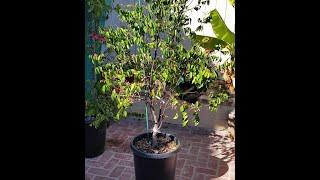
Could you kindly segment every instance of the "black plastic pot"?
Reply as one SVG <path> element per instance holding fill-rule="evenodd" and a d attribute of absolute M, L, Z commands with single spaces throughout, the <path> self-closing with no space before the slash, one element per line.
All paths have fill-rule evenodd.
<path fill-rule="evenodd" d="M 194 85 L 188 82 L 183 82 L 185 83 L 181 83 L 178 87 L 179 90 L 182 91 L 183 95 L 181 95 L 178 97 L 182 100 L 186 101 L 190 103 L 195 103 L 202 94 L 202 93 L 206 91 L 206 89 L 204 88 L 199 89 Z M 191 91 L 192 92 L 187 92 L 187 91 Z"/>
<path fill-rule="evenodd" d="M 177 154 L 180 148 L 180 143 L 177 138 L 172 135 L 168 134 L 158 133 L 158 136 L 168 136 L 177 143 L 177 147 L 178 146 L 176 150 L 172 152 L 160 154 L 156 154 L 146 153 L 139 150 L 134 146 L 135 142 L 136 142 L 142 138 L 147 137 L 147 134 L 150 138 L 151 137 L 151 133 L 145 133 L 135 137 L 131 143 L 130 147 L 133 152 L 134 158 L 134 162 L 135 174 L 136 180 L 174 180 L 175 178 L 175 174 Z"/>
<path fill-rule="evenodd" d="M 90 127 L 90 123 L 95 119 L 92 117 L 86 117 L 85 126 L 85 157 L 87 158 L 91 158 L 96 157 L 100 155 L 105 151 L 106 131 L 106 123 L 102 123 L 98 128 L 93 127 L 95 126 Z"/>

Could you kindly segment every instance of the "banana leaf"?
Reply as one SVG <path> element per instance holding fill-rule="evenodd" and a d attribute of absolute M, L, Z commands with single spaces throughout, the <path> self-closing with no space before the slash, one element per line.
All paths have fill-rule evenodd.
<path fill-rule="evenodd" d="M 221 17 L 218 11 L 216 9 L 212 11 L 211 11 L 210 15 L 212 19 L 211 19 L 210 23 L 211 22 L 213 30 L 217 38 L 224 41 L 228 43 L 229 45 L 234 46 L 235 42 L 235 34 L 229 30 L 225 23 Z"/>
<path fill-rule="evenodd" d="M 193 41 L 199 43 L 201 47 L 205 48 L 206 49 L 211 50 L 216 49 L 217 44 L 218 45 L 221 45 L 222 47 L 226 47 L 228 44 L 225 42 L 217 38 L 207 36 L 197 35 L 193 38 Z"/>
<path fill-rule="evenodd" d="M 235 4 L 235 0 L 229 0 L 229 2 L 234 8 Z"/>
<path fill-rule="evenodd" d="M 213 37 L 198 35 L 193 36 L 193 41 L 199 43 L 203 48 L 208 49 L 216 49 L 217 45 L 221 45 L 223 47 L 227 47 L 227 46 L 232 50 L 234 49 L 235 41 L 235 34 L 229 30 L 217 10 L 213 10 L 210 14 L 211 18 L 210 22 L 212 26 L 214 33 L 217 37 Z"/>

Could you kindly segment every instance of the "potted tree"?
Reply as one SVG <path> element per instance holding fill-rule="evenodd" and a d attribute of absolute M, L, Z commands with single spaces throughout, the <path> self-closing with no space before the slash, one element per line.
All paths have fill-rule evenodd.
<path fill-rule="evenodd" d="M 103 153 L 105 149 L 106 129 L 111 123 L 115 119 L 114 115 L 117 110 L 116 103 L 110 99 L 110 95 L 104 94 L 98 91 L 99 87 L 97 83 L 91 90 L 91 92 L 86 95 L 85 116 L 85 157 L 90 158 L 98 156 Z"/>
<path fill-rule="evenodd" d="M 100 53 L 103 41 L 102 37 L 97 34 L 98 28 L 104 25 L 104 20 L 106 20 L 111 10 L 111 6 L 107 4 L 105 0 L 85 0 L 85 6 L 86 42 L 86 68 L 85 66 L 86 74 L 86 91 L 85 114 L 85 157 L 90 158 L 95 157 L 103 153 L 105 149 L 105 145 L 106 129 L 109 124 L 114 120 L 114 113 L 116 110 L 116 104 L 110 98 L 110 93 L 109 96 L 107 91 L 104 95 L 100 90 L 99 78 L 94 71 L 94 65 L 88 60 L 102 57 L 97 55 L 97 53 Z"/>
<path fill-rule="evenodd" d="M 185 126 L 189 123 L 194 123 L 196 126 L 200 121 L 198 113 L 201 105 L 198 101 L 191 103 L 184 101 L 178 101 L 179 93 L 176 88 L 181 80 L 181 74 L 184 74 L 190 81 L 194 85 L 199 88 L 203 87 L 208 81 L 214 82 L 218 77 L 214 69 L 210 64 L 210 57 L 203 52 L 198 44 L 194 44 L 191 48 L 186 48 L 183 42 L 189 39 L 190 29 L 183 26 L 187 18 L 184 15 L 186 0 L 162 0 L 154 1 L 146 0 L 145 4 L 141 6 L 134 6 L 120 7 L 119 5 L 115 8 L 120 18 L 125 24 L 125 26 L 116 28 L 112 27 L 108 27 L 100 30 L 100 34 L 105 35 L 105 41 L 108 52 L 115 57 L 113 62 L 106 62 L 102 59 L 98 58 L 94 61 L 96 66 L 96 72 L 101 75 L 102 91 L 111 91 L 111 98 L 117 102 L 117 108 L 116 117 L 118 120 L 122 116 L 127 116 L 127 110 L 135 101 L 144 101 L 146 108 L 150 110 L 151 118 L 153 121 L 153 128 L 145 133 L 137 136 L 133 140 L 130 146 L 133 152 L 134 156 L 135 175 L 137 180 L 144 179 L 162 179 L 170 180 L 175 178 L 175 168 L 177 155 L 180 145 L 178 138 L 172 135 L 160 132 L 164 117 L 167 108 L 171 107 L 179 110 L 174 117 L 182 116 L 182 125 Z M 225 100 L 221 93 L 219 88 L 217 88 L 212 98 L 216 100 L 211 106 L 217 106 Z M 188 117 L 188 111 L 193 113 L 192 117 Z"/>

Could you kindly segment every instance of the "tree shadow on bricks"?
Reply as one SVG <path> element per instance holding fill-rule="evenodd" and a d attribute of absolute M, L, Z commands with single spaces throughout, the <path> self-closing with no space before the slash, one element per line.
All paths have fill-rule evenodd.
<path fill-rule="evenodd" d="M 204 176 L 205 179 L 226 178 L 234 172 L 228 173 L 229 170 L 233 171 L 232 163 L 233 163 L 235 154 L 234 143 L 229 137 L 225 137 L 217 134 L 213 131 L 209 130 L 199 127 L 187 127 L 183 128 L 176 125 L 167 125 L 169 126 L 164 128 L 164 131 L 173 132 L 172 134 L 176 135 L 181 141 L 181 149 L 178 155 L 178 159 L 185 160 L 184 166 L 190 166 L 194 167 L 194 173 L 193 178 L 198 179 L 203 179 Z M 182 168 L 181 171 L 183 173 L 184 168 Z"/>
<path fill-rule="evenodd" d="M 231 174 L 227 172 L 234 169 L 229 167 L 230 161 L 232 165 L 233 160 L 234 162 L 235 152 L 234 143 L 230 138 L 218 135 L 212 132 L 210 134 L 203 137 L 203 141 L 206 145 L 206 149 L 201 149 L 202 152 L 207 152 L 208 154 L 208 167 L 211 171 L 206 173 L 207 175 L 207 179 L 213 178 L 217 178 L 223 176 L 222 178 L 226 178 Z M 199 169 L 199 167 L 197 173 L 205 173 L 205 169 Z"/>
<path fill-rule="evenodd" d="M 124 153 L 131 153 L 130 147 L 130 143 L 133 138 L 132 137 L 129 137 L 125 138 L 107 138 L 106 140 L 106 144 L 105 149 L 107 149 L 111 150 L 115 152 Z"/>
<path fill-rule="evenodd" d="M 233 141 L 229 138 L 214 134 L 215 141 L 209 145 L 209 149 L 211 150 L 211 154 L 217 157 L 218 157 L 225 162 L 228 163 L 232 161 L 234 161 L 235 155 L 235 146 L 234 141 Z"/>
<path fill-rule="evenodd" d="M 228 172 L 229 168 L 228 163 L 219 158 L 213 156 L 209 156 L 208 165 L 209 169 L 210 167 L 210 172 L 208 172 L 206 173 L 204 169 L 200 169 L 199 167 L 197 172 L 202 173 L 210 174 L 209 175 L 210 177 L 215 178 L 220 177 L 224 175 Z M 203 171 L 205 172 L 202 172 Z"/>
<path fill-rule="evenodd" d="M 231 174 L 234 174 L 234 172 L 230 172 L 228 173 L 229 170 L 234 171 L 234 168 L 229 167 L 231 166 L 229 165 L 234 166 L 235 150 L 234 142 L 229 138 L 215 134 L 207 137 L 210 139 L 210 143 L 208 144 L 209 154 L 209 163 L 208 165 L 215 169 L 216 169 L 216 176 L 212 176 L 212 178 L 217 178 L 225 175 L 225 177 L 232 176 Z"/>

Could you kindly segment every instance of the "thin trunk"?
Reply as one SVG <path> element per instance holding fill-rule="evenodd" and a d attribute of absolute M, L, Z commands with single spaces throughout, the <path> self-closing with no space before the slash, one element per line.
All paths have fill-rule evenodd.
<path fill-rule="evenodd" d="M 157 145 L 157 135 L 159 127 L 159 124 L 154 107 L 153 104 L 151 96 L 150 98 L 150 102 L 151 100 L 150 107 L 153 118 L 154 123 L 155 123 L 153 128 L 152 135 L 152 147 L 156 147 Z M 158 48 L 158 40 L 159 36 L 157 34 L 156 41 L 156 47 L 154 55 L 154 60 L 153 58 L 151 69 L 149 83 L 149 93 L 153 88 L 153 81 L 152 81 L 154 65 L 156 60 Z"/>
<path fill-rule="evenodd" d="M 158 120 L 156 116 L 156 113 L 153 105 L 150 104 L 150 108 L 153 118 L 154 122 L 155 122 L 152 133 L 152 145 L 153 147 L 157 146 L 157 132 L 159 127 Z"/>
<path fill-rule="evenodd" d="M 158 143 L 157 142 L 157 132 L 153 131 L 152 136 L 152 147 L 157 147 Z M 158 128 L 158 125 L 156 124 L 155 123 L 154 128 Z"/>

